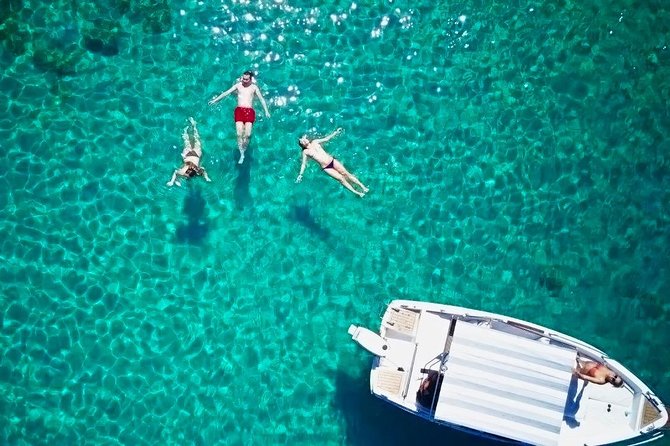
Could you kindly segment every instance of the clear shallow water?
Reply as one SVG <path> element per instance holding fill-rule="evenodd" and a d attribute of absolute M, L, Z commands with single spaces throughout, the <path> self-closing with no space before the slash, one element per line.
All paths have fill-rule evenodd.
<path fill-rule="evenodd" d="M 371 6 L 332 1 L 318 9 L 306 3 L 257 2 L 168 5 L 118 1 L 72 4 L 10 0 L 0 15 L 0 87 L 6 100 L 0 102 L 0 286 L 2 293 L 0 344 L 0 442 L 6 444 L 395 444 L 424 441 L 475 444 L 471 437 L 428 425 L 374 400 L 367 392 L 368 355 L 351 343 L 345 330 L 352 321 L 374 327 L 384 303 L 393 298 L 424 299 L 474 307 L 531 320 L 587 340 L 626 364 L 668 402 L 670 361 L 664 351 L 670 336 L 669 175 L 670 13 L 662 3 L 532 2 L 479 3 L 385 2 Z M 237 168 L 231 97 L 210 108 L 206 103 L 248 68 L 255 69 L 273 116 L 256 122 L 249 163 Z M 302 184 L 294 184 L 300 156 L 296 140 L 302 133 L 325 134 L 340 125 L 346 132 L 326 147 L 372 189 L 361 201 L 310 165 Z M 198 119 L 211 184 L 195 181 L 182 189 L 164 187 L 179 159 L 180 133 L 189 115 Z"/>

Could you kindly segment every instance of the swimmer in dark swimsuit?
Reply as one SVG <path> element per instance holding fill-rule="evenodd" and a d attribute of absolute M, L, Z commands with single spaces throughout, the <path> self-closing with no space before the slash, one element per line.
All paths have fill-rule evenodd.
<path fill-rule="evenodd" d="M 329 169 L 334 169 L 334 165 L 335 159 L 334 156 L 331 161 L 324 167 L 322 167 L 322 170 Z"/>
<path fill-rule="evenodd" d="M 344 167 L 342 163 L 326 152 L 321 144 L 327 142 L 337 135 L 341 134 L 343 129 L 339 128 L 329 135 L 323 138 L 310 140 L 305 136 L 301 137 L 298 142 L 302 150 L 302 162 L 299 174 L 295 182 L 300 184 L 306 167 L 307 159 L 310 158 L 319 163 L 323 171 L 338 181 L 346 188 L 361 198 L 370 190 L 365 186 L 359 180 Z M 361 189 L 360 191 L 353 187 L 351 183 L 357 186 Z"/>
<path fill-rule="evenodd" d="M 181 168 L 174 171 L 171 179 L 167 184 L 169 187 L 176 183 L 179 187 L 181 184 L 177 179 L 178 175 L 188 178 L 192 178 L 196 176 L 203 176 L 209 183 L 211 180 L 207 174 L 206 170 L 200 166 L 200 161 L 202 156 L 202 152 L 200 136 L 195 121 L 192 117 L 188 119 L 193 128 L 194 143 L 192 146 L 188 132 L 188 126 L 184 130 L 182 136 L 184 148 L 181 154 L 184 163 Z"/>
<path fill-rule="evenodd" d="M 601 385 L 606 383 L 610 383 L 615 387 L 621 387 L 623 384 L 623 379 L 603 364 L 593 361 L 588 361 L 581 358 L 577 358 L 577 366 L 575 369 L 575 373 L 582 379 L 586 381 Z"/>

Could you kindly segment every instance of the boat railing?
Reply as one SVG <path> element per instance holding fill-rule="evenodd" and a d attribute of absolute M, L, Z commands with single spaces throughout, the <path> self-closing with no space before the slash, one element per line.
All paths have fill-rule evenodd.
<path fill-rule="evenodd" d="M 570 347 L 578 349 L 580 348 L 593 354 L 601 355 L 607 357 L 604 353 L 596 348 L 580 340 L 570 336 L 559 333 L 555 333 L 533 326 L 529 325 L 513 320 L 502 320 L 500 321 L 518 329 L 532 333 L 540 338 L 551 342 L 558 343 L 567 347 Z"/>
<path fill-rule="evenodd" d="M 408 371 L 404 388 L 402 394 L 404 400 L 407 396 L 411 382 L 412 374 L 414 367 L 415 362 L 418 348 L 418 344 L 414 343 L 414 349 L 411 362 Z"/>
<path fill-rule="evenodd" d="M 457 321 L 459 320 L 459 316 L 452 316 L 448 333 L 445 342 L 443 350 L 443 354 L 442 362 L 440 368 L 443 368 L 447 359 L 448 354 L 450 350 L 456 326 Z"/>
<path fill-rule="evenodd" d="M 606 356 L 604 352 L 589 344 L 571 336 L 561 333 L 549 331 L 541 328 L 533 326 L 514 320 L 509 320 L 509 319 L 503 322 L 516 327 L 536 334 L 566 345 L 574 344 L 575 347 L 580 347 L 595 354 Z M 569 343 L 565 342 L 569 340 Z"/>

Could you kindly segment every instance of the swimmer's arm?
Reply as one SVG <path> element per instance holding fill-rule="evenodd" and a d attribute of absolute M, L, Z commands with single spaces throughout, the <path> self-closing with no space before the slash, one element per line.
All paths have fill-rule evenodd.
<path fill-rule="evenodd" d="M 211 182 L 211 180 L 208 175 L 205 169 L 203 168 L 202 167 L 203 175 L 204 179 L 208 182 Z"/>
<path fill-rule="evenodd" d="M 302 157 L 302 161 L 301 165 L 300 172 L 296 180 L 296 183 L 300 183 L 302 180 L 303 174 L 305 170 L 307 161 L 307 156 L 305 152 L 303 150 Z"/>
<path fill-rule="evenodd" d="M 260 88 L 256 86 L 255 92 L 261 103 L 266 115 L 266 117 L 270 118 L 270 114 L 265 100 L 262 95 L 260 91 Z"/>
<path fill-rule="evenodd" d="M 316 142 L 319 143 L 323 143 L 327 142 L 336 136 L 342 133 L 342 128 L 339 128 L 337 129 L 329 135 L 323 138 L 313 140 Z"/>
<path fill-rule="evenodd" d="M 212 105 L 224 98 L 233 92 L 238 87 L 239 83 L 235 83 L 232 87 L 218 95 L 208 102 L 209 105 Z"/>
<path fill-rule="evenodd" d="M 186 166 L 182 166 L 181 168 L 177 169 L 174 171 L 171 179 L 166 185 L 171 186 L 176 183 L 178 186 L 182 186 L 179 180 L 177 180 L 177 176 L 185 176 L 187 168 L 189 167 Z"/>
<path fill-rule="evenodd" d="M 181 186 L 180 182 L 176 180 L 179 170 L 174 170 L 174 171 L 170 180 L 169 182 L 168 180 L 167 186 L 170 187 L 174 185 L 175 183 L 179 186 Z"/>

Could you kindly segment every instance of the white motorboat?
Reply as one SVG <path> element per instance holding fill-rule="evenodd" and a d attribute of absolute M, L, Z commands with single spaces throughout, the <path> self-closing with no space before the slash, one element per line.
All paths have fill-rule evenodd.
<path fill-rule="evenodd" d="M 621 364 L 587 343 L 545 327 L 497 314 L 442 304 L 403 300 L 395 300 L 388 305 L 382 318 L 379 333 L 351 324 L 349 331 L 355 341 L 375 355 L 370 374 L 370 388 L 374 395 L 404 410 L 433 422 L 504 441 L 541 445 L 566 445 L 641 444 L 661 438 L 669 417 L 665 406 L 643 382 Z M 607 383 L 600 385 L 580 379 L 574 372 L 578 362 L 592 361 L 604 366 L 624 380 L 621 388 Z"/>

